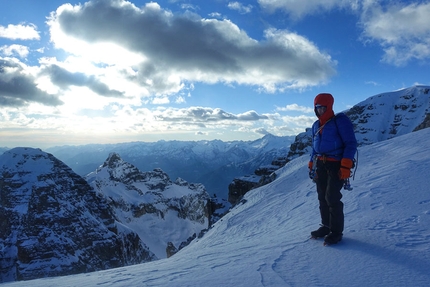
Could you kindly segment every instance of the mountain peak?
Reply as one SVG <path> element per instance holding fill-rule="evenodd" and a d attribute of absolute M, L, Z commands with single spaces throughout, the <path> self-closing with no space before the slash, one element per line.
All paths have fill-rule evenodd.
<path fill-rule="evenodd" d="M 87 175 L 86 178 L 90 185 L 100 194 L 109 199 L 117 218 L 124 226 L 128 226 L 137 232 L 142 240 L 158 258 L 164 258 L 174 250 L 182 246 L 194 235 L 198 234 L 209 226 L 208 209 L 209 196 L 202 184 L 191 184 L 180 178 L 173 183 L 167 174 L 161 168 L 156 168 L 152 171 L 143 172 L 131 164 L 125 161 L 116 153 L 110 153 L 104 164 L 94 172 Z"/>
<path fill-rule="evenodd" d="M 110 153 L 106 161 L 105 160 L 105 165 L 110 166 L 108 167 L 113 167 L 117 165 L 118 163 L 122 163 L 123 161 L 118 153 L 113 152 L 111 153 Z"/>
<path fill-rule="evenodd" d="M 99 197 L 87 182 L 54 156 L 38 149 L 28 148 L 14 148 L 0 155 L 1 194 L 0 215 L 2 222 L 0 226 L 0 242 L 1 272 L 0 282 L 31 279 L 41 277 L 75 274 L 84 271 L 93 271 L 149 261 L 155 259 L 154 253 L 149 252 L 135 232 L 117 225 L 111 209 L 103 197 Z"/>

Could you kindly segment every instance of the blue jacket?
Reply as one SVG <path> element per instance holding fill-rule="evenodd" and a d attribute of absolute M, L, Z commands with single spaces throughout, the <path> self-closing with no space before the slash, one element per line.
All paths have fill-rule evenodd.
<path fill-rule="evenodd" d="M 312 125 L 312 146 L 313 148 L 310 161 L 313 161 L 313 156 L 316 155 L 320 156 L 323 155 L 340 161 L 343 158 L 348 158 L 353 160 L 357 149 L 357 144 L 352 123 L 348 117 L 343 113 L 340 113 L 328 120 L 322 128 L 320 133 L 320 121 L 318 120 Z"/>

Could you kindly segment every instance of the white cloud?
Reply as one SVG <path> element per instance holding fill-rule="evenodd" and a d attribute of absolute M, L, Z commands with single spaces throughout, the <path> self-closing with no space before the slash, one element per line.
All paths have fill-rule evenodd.
<path fill-rule="evenodd" d="M 270 134 L 266 129 L 262 128 L 258 128 L 253 131 L 258 134 L 265 135 Z"/>
<path fill-rule="evenodd" d="M 274 12 L 276 10 L 281 10 L 285 12 L 294 18 L 300 18 L 310 14 L 320 13 L 326 11 L 336 8 L 341 7 L 348 7 L 353 9 L 357 9 L 357 5 L 356 1 L 346 0 L 305 0 L 307 1 L 299 0 L 258 0 L 259 5 L 264 9 L 270 12 Z"/>
<path fill-rule="evenodd" d="M 37 32 L 37 28 L 34 24 L 22 25 L 23 24 L 15 25 L 10 24 L 6 27 L 0 25 L 0 37 L 6 38 L 14 40 L 20 39 L 21 40 L 32 40 L 34 39 L 39 40 L 41 35 Z"/>
<path fill-rule="evenodd" d="M 316 116 L 309 116 L 302 115 L 298 116 L 285 116 L 281 117 L 281 119 L 283 124 L 276 126 L 277 132 L 277 133 L 282 134 L 291 134 L 296 135 L 300 133 L 305 131 L 305 129 L 311 127 L 312 125 L 315 121 L 317 119 Z"/>
<path fill-rule="evenodd" d="M 421 1 L 417 1 L 413 3 L 394 1 L 366 0 L 365 1 L 347 0 L 325 0 L 327 1 L 313 0 L 304 1 L 300 0 L 257 0 L 261 7 L 267 11 L 272 12 L 279 10 L 284 12 L 294 19 L 299 19 L 305 16 L 330 11 L 336 9 L 346 9 L 352 12 L 361 18 L 359 25 L 363 28 L 363 39 L 366 41 L 374 41 L 380 44 L 384 52 L 382 59 L 383 62 L 399 66 L 404 65 L 413 60 L 423 61 L 430 59 L 430 3 Z"/>
<path fill-rule="evenodd" d="M 247 14 L 251 12 L 253 7 L 252 5 L 245 5 L 241 3 L 236 1 L 237 2 L 229 2 L 227 7 L 230 9 L 235 10 L 242 14 Z"/>
<path fill-rule="evenodd" d="M 169 108 L 158 110 L 155 115 L 157 119 L 164 121 L 173 122 L 203 122 L 208 123 L 223 122 L 227 121 L 232 122 L 255 121 L 267 119 L 269 118 L 265 115 L 260 115 L 254 111 L 248 111 L 244 113 L 238 114 L 234 114 L 230 113 L 218 108 L 196 107 L 190 107 L 181 109 Z"/>
<path fill-rule="evenodd" d="M 308 107 L 300 106 L 296 104 L 290 104 L 292 105 L 287 105 L 284 107 L 277 107 L 276 110 L 279 111 L 297 111 L 307 113 L 312 113 L 314 112 L 313 108 Z"/>
<path fill-rule="evenodd" d="M 383 48 L 385 53 L 382 61 L 396 65 L 403 65 L 413 59 L 424 60 L 430 58 L 430 3 L 415 3 L 407 5 L 394 4 L 384 8 L 378 5 L 369 6 L 362 17 L 363 34 L 364 38 L 379 42 Z"/>
<path fill-rule="evenodd" d="M 15 44 L 8 46 L 4 46 L 0 47 L 0 53 L 1 51 L 4 55 L 9 56 L 17 55 L 21 58 L 25 58 L 28 56 L 29 52 L 29 48 L 25 46 L 16 44 Z"/>
<path fill-rule="evenodd" d="M 169 98 L 166 96 L 158 96 L 160 97 L 156 97 L 152 99 L 152 104 L 156 105 L 160 105 L 169 104 L 170 102 Z"/>

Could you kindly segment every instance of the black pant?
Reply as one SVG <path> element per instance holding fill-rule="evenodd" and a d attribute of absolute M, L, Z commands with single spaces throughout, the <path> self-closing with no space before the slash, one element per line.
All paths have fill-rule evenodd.
<path fill-rule="evenodd" d="M 344 222 L 343 203 L 341 200 L 342 196 L 341 191 L 344 181 L 339 178 L 340 161 L 327 161 L 317 160 L 317 176 L 316 183 L 322 224 L 329 227 L 331 232 L 338 233 L 342 233 L 344 228 Z"/>

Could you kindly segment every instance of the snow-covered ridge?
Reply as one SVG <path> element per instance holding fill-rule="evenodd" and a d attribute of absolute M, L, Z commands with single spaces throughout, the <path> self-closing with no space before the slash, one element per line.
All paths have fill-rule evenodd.
<path fill-rule="evenodd" d="M 190 183 L 180 178 L 173 182 L 166 173 L 159 169 L 148 172 L 142 172 L 133 165 L 125 161 L 116 153 L 111 153 L 104 163 L 92 173 L 88 174 L 85 178 L 92 187 L 100 194 L 109 199 L 109 203 L 112 207 L 117 220 L 137 233 L 150 250 L 156 254 L 158 258 L 163 258 L 174 253 L 182 245 L 189 241 L 190 237 L 195 237 L 205 229 L 209 228 L 209 213 L 208 208 L 209 196 L 203 185 Z M 169 255 L 165 252 L 169 245 Z"/>
<path fill-rule="evenodd" d="M 388 93 L 383 93 L 372 97 L 356 105 L 348 111 L 348 115 L 354 124 L 357 139 L 360 144 L 369 144 L 381 141 L 412 132 L 425 120 L 427 114 L 430 114 L 430 86 L 415 86 L 410 88 Z"/>
<path fill-rule="evenodd" d="M 355 105 L 350 109 L 344 112 L 351 120 L 353 124 L 357 140 L 359 145 L 367 145 L 393 138 L 402 135 L 410 133 L 415 130 L 428 127 L 429 123 L 422 125 L 427 122 L 430 115 L 430 86 L 424 86 L 418 85 L 412 87 L 392 92 L 382 93 L 371 97 Z M 306 154 L 310 154 L 311 138 L 311 130 L 307 129 L 304 133 L 299 134 L 294 141 L 288 154 L 288 160 Z"/>

